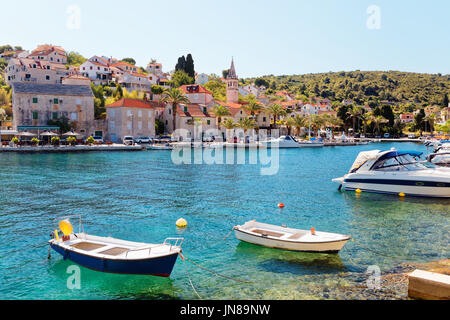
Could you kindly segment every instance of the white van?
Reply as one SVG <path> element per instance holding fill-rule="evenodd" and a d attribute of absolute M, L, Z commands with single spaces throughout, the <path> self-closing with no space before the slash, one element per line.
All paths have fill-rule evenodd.
<path fill-rule="evenodd" d="M 128 145 L 132 145 L 134 144 L 134 140 L 132 136 L 124 136 L 123 140 L 123 144 Z"/>

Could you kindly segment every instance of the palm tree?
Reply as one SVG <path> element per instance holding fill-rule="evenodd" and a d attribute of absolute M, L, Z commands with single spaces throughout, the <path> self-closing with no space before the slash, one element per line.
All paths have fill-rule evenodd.
<path fill-rule="evenodd" d="M 297 115 L 293 118 L 292 118 L 294 121 L 293 128 L 294 126 L 297 130 L 297 133 L 300 134 L 300 131 L 302 127 L 305 127 L 307 122 L 305 118 L 299 115 Z"/>
<path fill-rule="evenodd" d="M 316 129 L 319 134 L 320 129 L 326 124 L 324 123 L 326 123 L 324 118 L 320 115 L 312 115 L 311 118 L 311 125 L 315 133 Z"/>
<path fill-rule="evenodd" d="M 218 119 L 218 128 L 220 132 L 221 126 L 222 117 L 226 116 L 231 115 L 230 111 L 229 110 L 226 106 L 222 105 L 218 104 L 220 105 L 217 105 L 212 108 L 212 112 Z"/>
<path fill-rule="evenodd" d="M 239 120 L 239 122 L 235 125 L 238 127 L 243 129 L 247 131 L 248 130 L 253 129 L 255 128 L 257 124 L 256 124 L 255 120 L 248 118 L 243 118 Z"/>
<path fill-rule="evenodd" d="M 434 114 L 428 114 L 424 119 L 426 125 L 428 123 L 430 127 L 430 133 L 433 134 L 434 130 L 435 123 L 436 117 L 436 115 Z"/>
<path fill-rule="evenodd" d="M 286 115 L 286 111 L 283 109 L 281 105 L 277 104 L 271 104 L 266 110 L 267 113 L 274 116 L 274 121 L 275 129 L 279 117 L 282 116 Z"/>
<path fill-rule="evenodd" d="M 223 123 L 223 127 L 224 127 L 228 130 L 226 131 L 232 130 L 236 127 L 236 123 L 234 122 L 232 118 L 226 118 L 224 122 Z"/>
<path fill-rule="evenodd" d="M 168 103 L 172 104 L 173 125 L 173 131 L 175 131 L 176 127 L 176 117 L 177 109 L 178 105 L 184 103 L 186 104 L 190 102 L 188 98 L 182 93 L 180 89 L 174 88 L 169 88 L 171 89 L 167 89 L 164 91 L 164 95 L 161 99 L 161 102 Z"/>
<path fill-rule="evenodd" d="M 257 112 L 258 112 L 263 109 L 262 108 L 261 104 L 257 101 L 253 99 L 252 98 L 249 103 L 243 106 L 242 108 L 248 112 L 249 112 L 252 117 L 253 118 Z"/>
<path fill-rule="evenodd" d="M 366 135 L 367 127 L 367 123 L 371 115 L 368 113 L 366 113 L 362 112 L 358 117 L 358 119 L 362 121 L 363 122 L 364 130 L 364 135 Z"/>
<path fill-rule="evenodd" d="M 353 132 L 357 131 L 356 130 L 356 121 L 362 113 L 362 108 L 358 106 L 355 106 L 353 107 L 347 111 L 347 119 L 352 119 L 353 121 Z"/>
<path fill-rule="evenodd" d="M 371 122 L 374 126 L 374 131 L 375 129 L 378 135 L 380 134 L 380 130 L 381 124 L 387 123 L 389 121 L 382 116 L 371 116 L 370 120 Z"/>

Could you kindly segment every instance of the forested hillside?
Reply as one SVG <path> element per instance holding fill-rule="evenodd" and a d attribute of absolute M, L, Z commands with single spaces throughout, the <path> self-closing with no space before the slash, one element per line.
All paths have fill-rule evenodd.
<path fill-rule="evenodd" d="M 420 107 L 427 105 L 438 105 L 443 106 L 444 102 L 449 100 L 444 97 L 450 94 L 450 75 L 432 74 L 424 74 L 394 71 L 353 71 L 349 72 L 335 72 L 314 74 L 273 76 L 272 75 L 241 80 L 245 83 L 254 83 L 267 86 L 269 94 L 280 90 L 284 90 L 304 98 L 317 96 L 340 102 L 345 99 L 351 99 L 358 104 L 366 103 L 373 107 L 382 104 L 387 101 L 400 105 L 413 105 Z"/>

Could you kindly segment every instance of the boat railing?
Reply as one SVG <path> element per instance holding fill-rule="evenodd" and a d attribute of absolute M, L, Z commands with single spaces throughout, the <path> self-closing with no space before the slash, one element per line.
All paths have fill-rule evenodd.
<path fill-rule="evenodd" d="M 148 250 L 148 255 L 150 255 L 152 250 L 153 249 L 165 246 L 170 246 L 169 251 L 168 249 L 169 253 L 171 251 L 173 247 L 181 247 L 182 244 L 184 240 L 184 238 L 166 238 L 163 244 L 147 246 L 148 247 L 142 247 L 127 251 L 125 257 L 127 258 L 129 253 L 132 252 L 137 252 L 141 251 Z M 175 244 L 170 243 L 169 241 L 173 241 L 171 240 L 175 240 Z"/>

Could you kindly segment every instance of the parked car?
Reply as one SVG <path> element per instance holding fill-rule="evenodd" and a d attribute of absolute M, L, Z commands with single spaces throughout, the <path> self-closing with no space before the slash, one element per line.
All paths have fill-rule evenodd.
<path fill-rule="evenodd" d="M 408 138 L 411 139 L 415 139 L 416 138 L 415 134 L 408 134 Z"/>
<path fill-rule="evenodd" d="M 104 142 L 103 137 L 99 136 L 93 136 L 94 142 L 95 143 L 102 143 Z"/>
<path fill-rule="evenodd" d="M 151 141 L 150 137 L 148 137 L 142 136 L 144 137 L 139 137 L 133 140 L 137 143 L 140 144 L 146 143 L 147 144 L 151 142 Z"/>
<path fill-rule="evenodd" d="M 390 134 L 389 133 L 385 133 L 384 136 L 384 138 L 390 138 Z"/>
<path fill-rule="evenodd" d="M 123 139 L 123 144 L 128 145 L 134 145 L 134 140 L 132 136 L 125 136 Z"/>

